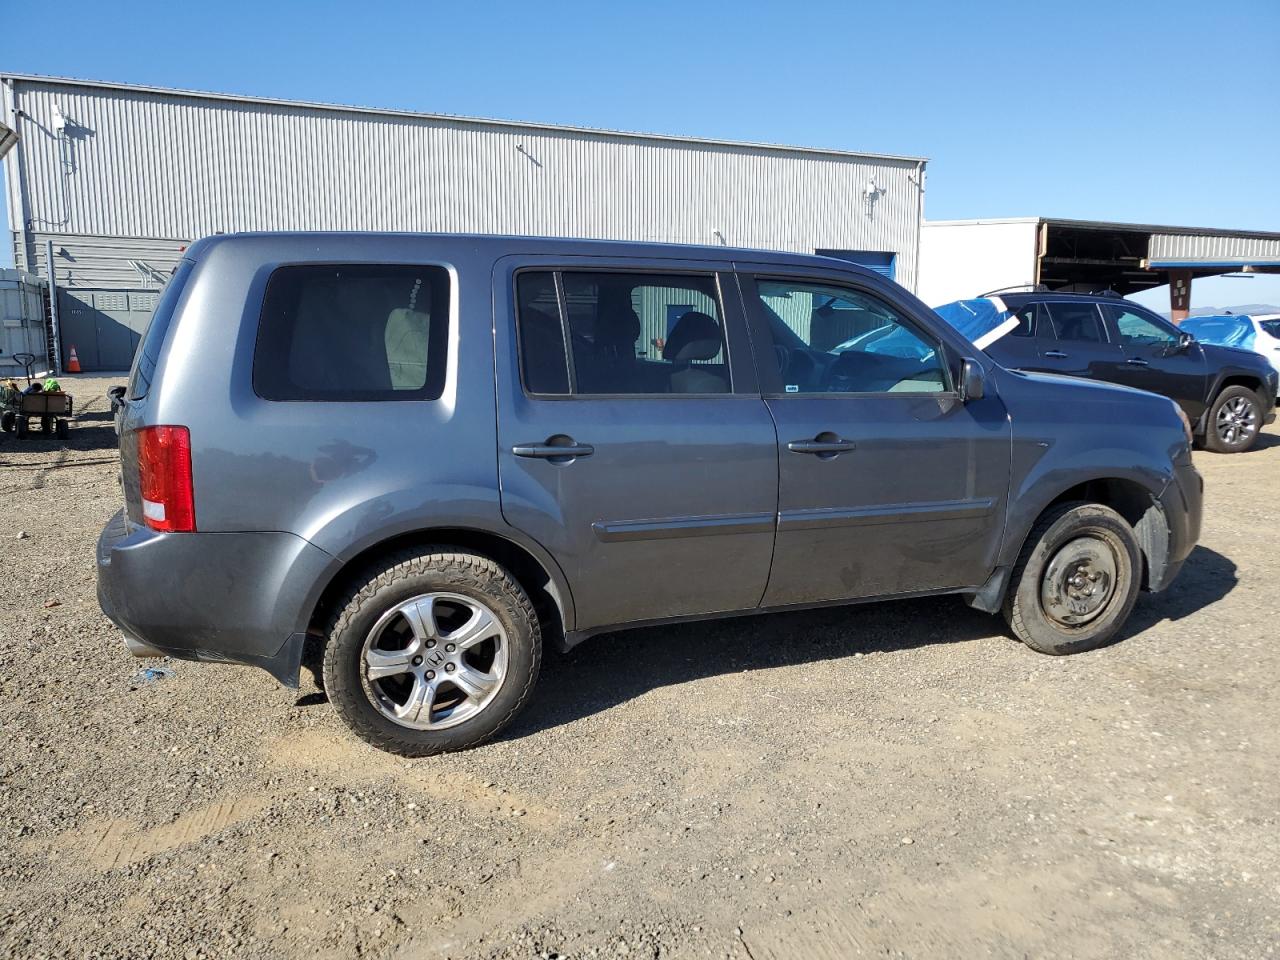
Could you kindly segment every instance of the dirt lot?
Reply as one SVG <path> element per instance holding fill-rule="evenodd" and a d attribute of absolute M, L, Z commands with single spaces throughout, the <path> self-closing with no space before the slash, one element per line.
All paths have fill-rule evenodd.
<path fill-rule="evenodd" d="M 0 955 L 22 957 L 744 957 L 1270 957 L 1280 952 L 1280 764 L 1276 503 L 1280 440 L 1273 432 L 1246 456 L 1196 455 L 1209 489 L 1203 542 L 1169 593 L 1142 599 L 1123 643 L 1065 660 L 1039 656 L 1008 639 L 999 622 L 946 598 L 645 630 L 594 638 L 566 657 L 548 656 L 536 702 L 497 743 L 464 754 L 410 762 L 377 753 L 347 736 L 308 674 L 297 692 L 250 668 L 131 659 L 95 604 L 93 540 L 119 501 L 104 379 L 83 377 L 71 387 L 87 413 L 64 452 L 43 439 L 0 442 Z M 173 676 L 144 680 L 144 667 L 167 666 Z"/>

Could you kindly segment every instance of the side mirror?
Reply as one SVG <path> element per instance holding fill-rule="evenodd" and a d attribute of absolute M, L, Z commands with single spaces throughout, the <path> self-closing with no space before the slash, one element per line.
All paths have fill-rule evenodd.
<path fill-rule="evenodd" d="M 971 358 L 966 358 L 961 361 L 959 383 L 960 398 L 962 402 L 982 399 L 985 393 L 985 380 L 983 368 L 977 361 Z"/>
<path fill-rule="evenodd" d="M 1193 335 L 1189 333 L 1183 332 L 1179 334 L 1177 346 L 1178 352 L 1186 352 L 1196 341 Z"/>

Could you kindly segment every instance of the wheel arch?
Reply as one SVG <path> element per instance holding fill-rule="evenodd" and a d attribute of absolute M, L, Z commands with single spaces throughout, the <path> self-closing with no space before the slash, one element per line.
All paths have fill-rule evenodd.
<path fill-rule="evenodd" d="M 382 558 L 407 549 L 443 546 L 486 556 L 506 568 L 529 596 L 538 615 L 542 636 L 563 648 L 567 631 L 572 628 L 574 615 L 569 588 L 561 570 L 552 558 L 538 556 L 532 547 L 491 530 L 460 526 L 441 526 L 405 531 L 370 544 L 351 556 L 336 563 L 320 588 L 311 606 L 308 631 L 314 633 L 322 632 L 335 603 L 355 578 Z"/>
<path fill-rule="evenodd" d="M 1116 511 L 1134 530 L 1143 560 L 1141 586 L 1146 590 L 1151 583 L 1162 583 L 1164 570 L 1169 561 L 1169 527 L 1160 498 L 1162 492 L 1133 477 L 1103 475 L 1080 481 L 1048 493 L 1034 512 L 1028 511 L 1022 517 L 1014 534 L 1006 537 L 1002 557 L 1006 569 L 1010 568 L 1037 524 L 1046 513 L 1063 503 L 1076 501 L 1102 504 Z M 1001 595 L 1008 586 L 1007 580 L 1002 584 Z"/>

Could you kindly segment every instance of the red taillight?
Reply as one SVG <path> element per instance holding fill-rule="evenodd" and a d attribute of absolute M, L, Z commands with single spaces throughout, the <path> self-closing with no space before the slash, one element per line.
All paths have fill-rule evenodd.
<path fill-rule="evenodd" d="M 194 503 L 189 429 L 183 426 L 150 426 L 137 431 L 139 472 L 144 522 L 153 530 L 167 532 L 195 532 Z"/>

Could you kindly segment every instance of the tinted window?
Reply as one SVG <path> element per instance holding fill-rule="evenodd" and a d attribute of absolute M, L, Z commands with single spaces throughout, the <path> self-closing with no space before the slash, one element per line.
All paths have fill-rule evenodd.
<path fill-rule="evenodd" d="M 562 324 L 554 274 L 550 272 L 525 272 L 517 276 L 517 304 L 520 332 L 520 354 L 523 382 L 527 391 L 536 394 L 565 394 L 569 392 L 568 372 Z"/>
<path fill-rule="evenodd" d="M 1132 345 L 1173 344 L 1179 339 L 1176 334 L 1162 325 L 1134 310 L 1114 305 L 1104 305 L 1103 307 L 1116 328 L 1121 343 Z"/>
<path fill-rule="evenodd" d="M 1052 319 L 1057 338 L 1064 341 L 1106 342 L 1107 338 L 1101 323 L 1101 318 L 1094 304 L 1088 303 L 1052 302 L 1043 305 Z M 1040 333 L 1042 337 L 1048 334 L 1043 328 Z"/>
<path fill-rule="evenodd" d="M 565 271 L 557 275 L 547 272 L 524 272 L 516 279 L 521 363 L 526 389 L 532 393 L 605 395 L 616 394 L 717 394 L 730 392 L 730 379 L 725 357 L 721 314 L 714 276 L 699 276 Z M 568 329 L 570 350 L 564 349 L 564 328 Z M 561 324 L 562 306 L 568 317 Z"/>
<path fill-rule="evenodd" d="M 909 324 L 892 306 L 869 294 L 826 284 L 761 279 L 756 284 L 757 294 L 772 336 L 774 358 L 786 393 L 845 393 L 940 392 L 949 388 L 939 345 Z"/>
<path fill-rule="evenodd" d="M 160 351 L 174 315 L 177 302 L 194 264 L 188 260 L 182 260 L 173 271 L 158 300 L 135 359 L 129 394 L 131 399 L 139 399 L 146 396 L 153 378 Z"/>
<path fill-rule="evenodd" d="M 436 399 L 442 392 L 447 363 L 449 275 L 442 267 L 429 266 L 379 265 L 293 265 L 275 270 L 269 281 L 261 315 L 253 371 L 254 389 L 260 396 L 272 400 L 345 400 Z"/>
<path fill-rule="evenodd" d="M 1280 320 L 1264 320 L 1259 322 L 1259 326 L 1263 332 L 1273 337 L 1280 338 Z"/>
<path fill-rule="evenodd" d="M 1019 325 L 1010 331 L 1008 336 L 1019 337 L 1033 337 L 1038 335 L 1039 321 L 1039 316 L 1043 308 L 1037 304 L 1027 304 L 1013 314 L 1013 319 L 1018 319 Z M 1052 336 L 1051 332 L 1046 330 L 1045 335 Z"/>

